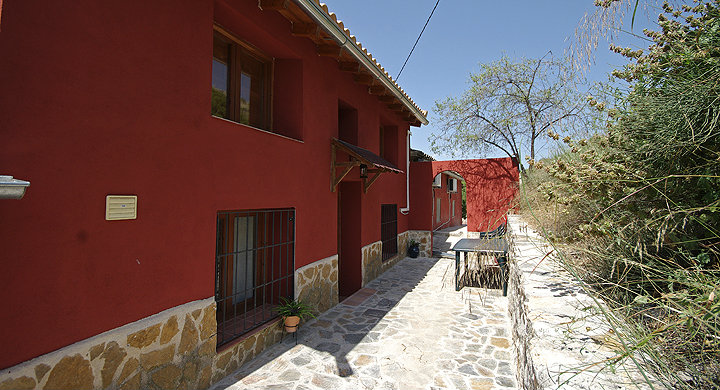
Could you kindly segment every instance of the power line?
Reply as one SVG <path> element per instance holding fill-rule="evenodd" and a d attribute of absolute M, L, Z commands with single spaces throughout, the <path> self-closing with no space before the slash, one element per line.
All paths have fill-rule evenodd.
<path fill-rule="evenodd" d="M 408 61 L 420 39 L 435 11 L 440 1 L 441 0 L 437 0 L 437 1 L 420 33 L 412 48 L 405 61 L 401 69 L 395 79 L 396 82 L 398 80 Z"/>

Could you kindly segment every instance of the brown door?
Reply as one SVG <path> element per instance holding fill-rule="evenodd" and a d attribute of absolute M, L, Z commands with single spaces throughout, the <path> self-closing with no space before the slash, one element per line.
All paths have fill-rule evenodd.
<path fill-rule="evenodd" d="M 361 228 L 361 182 L 341 182 L 338 187 L 338 234 L 339 276 L 338 281 L 340 298 L 349 296 L 362 287 L 361 260 L 361 240 L 360 236 Z"/>

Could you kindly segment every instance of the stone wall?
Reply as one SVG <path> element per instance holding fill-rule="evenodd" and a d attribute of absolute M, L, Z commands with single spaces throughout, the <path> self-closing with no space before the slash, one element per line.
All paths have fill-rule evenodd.
<path fill-rule="evenodd" d="M 339 297 L 338 284 L 338 256 L 335 255 L 330 257 L 317 261 L 300 268 L 295 271 L 295 295 L 296 299 L 308 304 L 318 312 L 323 312 L 338 304 Z"/>
<path fill-rule="evenodd" d="M 511 334 L 513 342 L 515 355 L 517 379 L 520 388 L 527 390 L 539 390 L 541 387 L 538 382 L 536 371 L 532 356 L 531 340 L 534 336 L 533 325 L 528 315 L 527 298 L 523 284 L 522 273 L 518 266 L 517 259 L 513 242 L 513 233 L 511 229 L 507 236 L 510 241 L 511 250 L 508 256 L 508 271 L 509 275 L 508 286 L 508 309 L 511 325 Z"/>
<path fill-rule="evenodd" d="M 409 230 L 407 239 L 415 241 L 419 243 L 420 250 L 419 257 L 432 257 L 432 231 L 413 230 Z"/>
<path fill-rule="evenodd" d="M 0 389 L 98 389 L 109 388 L 132 389 L 145 388 L 149 389 L 164 388 L 207 388 L 215 371 L 216 326 L 215 303 L 213 297 L 179 306 L 87 339 L 4 370 L 0 375 Z"/>
<path fill-rule="evenodd" d="M 362 275 L 362 287 L 376 278 L 400 260 L 406 257 L 407 252 L 408 238 L 409 232 L 407 231 L 399 234 L 397 238 L 398 254 L 395 256 L 383 262 L 382 259 L 382 241 L 377 241 L 362 248 L 362 265 L 361 269 Z"/>
<path fill-rule="evenodd" d="M 281 341 L 284 334 L 282 319 L 277 319 L 249 334 L 237 340 L 232 342 L 226 347 L 216 354 L 213 362 L 212 371 L 211 383 L 215 383 L 234 372 L 242 366 L 247 363 L 267 348 Z"/>
<path fill-rule="evenodd" d="M 362 286 L 364 286 L 368 283 L 373 280 L 383 272 L 382 261 L 382 241 L 378 241 L 362 247 L 361 271 L 362 275 Z"/>
<path fill-rule="evenodd" d="M 235 371 L 269 346 L 280 341 L 283 334 L 281 321 L 277 320 L 249 335 L 216 352 L 216 318 L 214 297 L 179 306 L 87 339 L 4 370 L 0 374 L 0 390 L 11 389 L 105 389 L 109 388 L 130 389 L 204 389 Z"/>

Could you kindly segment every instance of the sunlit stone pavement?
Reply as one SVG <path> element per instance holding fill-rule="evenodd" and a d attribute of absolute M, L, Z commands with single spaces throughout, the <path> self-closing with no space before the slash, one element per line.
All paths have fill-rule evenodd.
<path fill-rule="evenodd" d="M 454 259 L 406 258 L 364 288 L 360 293 L 372 294 L 364 300 L 360 297 L 351 297 L 300 328 L 297 343 L 288 335 L 282 342 L 271 347 L 236 372 L 214 385 L 213 389 L 487 389 L 516 388 L 515 371 L 507 310 L 508 301 L 499 290 L 466 287 L 456 293 L 454 286 Z"/>

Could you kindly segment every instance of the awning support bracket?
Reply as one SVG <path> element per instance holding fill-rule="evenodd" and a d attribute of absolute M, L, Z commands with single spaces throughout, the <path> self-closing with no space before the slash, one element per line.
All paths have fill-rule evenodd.
<path fill-rule="evenodd" d="M 369 188 L 379 177 L 386 170 L 376 169 L 370 169 L 372 170 L 367 170 L 368 173 L 374 173 L 374 176 L 368 180 L 368 178 L 362 178 L 363 183 L 363 187 L 364 193 L 368 193 L 367 192 Z"/>
<path fill-rule="evenodd" d="M 376 155 L 366 150 L 336 139 L 332 139 L 331 146 L 331 191 L 336 192 L 338 185 L 351 171 L 355 167 L 365 166 L 369 168 L 363 172 L 373 174 L 371 178 L 365 177 L 361 177 L 363 188 L 363 192 L 366 193 L 375 181 L 379 178 L 381 174 L 386 172 L 403 173 L 403 172 L 387 161 Z M 337 161 L 337 150 L 339 147 L 342 152 L 349 154 L 349 161 Z"/>

